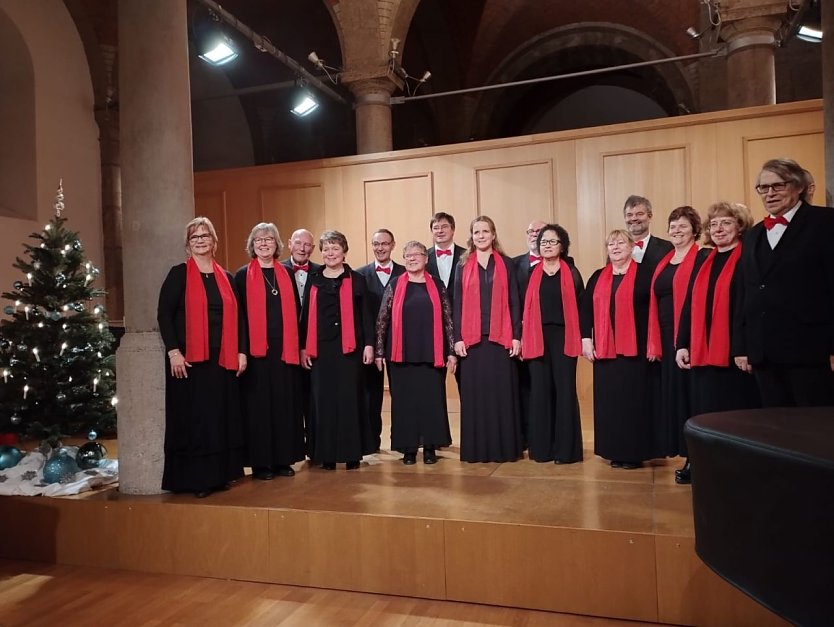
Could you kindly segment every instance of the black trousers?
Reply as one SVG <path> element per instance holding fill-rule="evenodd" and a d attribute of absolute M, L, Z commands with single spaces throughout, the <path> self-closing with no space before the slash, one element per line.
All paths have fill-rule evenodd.
<path fill-rule="evenodd" d="M 753 371 L 761 395 L 763 407 L 805 407 L 834 405 L 834 374 L 828 364 L 815 366 L 754 365 Z"/>

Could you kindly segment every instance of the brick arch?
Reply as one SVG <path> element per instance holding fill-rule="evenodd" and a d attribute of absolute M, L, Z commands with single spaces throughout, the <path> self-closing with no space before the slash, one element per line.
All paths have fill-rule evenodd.
<path fill-rule="evenodd" d="M 609 23 L 587 22 L 556 28 L 529 40 L 517 48 L 492 72 L 485 84 L 509 82 L 542 76 L 564 74 L 576 71 L 672 57 L 674 53 L 646 34 L 630 27 Z M 696 107 L 690 77 L 679 65 L 672 63 L 642 68 L 628 72 L 628 77 L 621 73 L 618 79 L 631 78 L 631 88 L 654 100 L 670 115 L 695 111 Z M 472 119 L 471 135 L 475 138 L 497 137 L 503 134 L 507 117 L 527 95 L 536 90 L 558 100 L 577 88 L 577 83 L 554 82 L 541 84 L 549 87 L 520 87 L 484 92 L 479 96 Z M 604 73 L 588 81 L 606 84 L 613 79 Z"/>

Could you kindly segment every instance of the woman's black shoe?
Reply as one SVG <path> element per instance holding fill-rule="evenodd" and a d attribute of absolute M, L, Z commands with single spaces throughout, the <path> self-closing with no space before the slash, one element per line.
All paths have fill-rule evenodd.
<path fill-rule="evenodd" d="M 278 476 L 291 477 L 295 475 L 294 469 L 290 466 L 276 466 L 274 469 L 274 474 Z"/>
<path fill-rule="evenodd" d="M 275 477 L 273 473 L 268 467 L 257 467 L 253 469 L 252 475 L 254 479 L 266 481 L 271 480 Z"/>
<path fill-rule="evenodd" d="M 642 467 L 642 462 L 622 462 L 621 464 L 621 468 L 628 470 L 634 469 L 638 469 Z"/>
<path fill-rule="evenodd" d="M 691 484 L 691 471 L 690 462 L 688 458 L 686 462 L 682 468 L 675 471 L 675 480 L 677 484 Z"/>
<path fill-rule="evenodd" d="M 403 459 L 403 465 L 414 465 L 416 462 L 416 452 L 411 452 L 409 453 L 405 453 Z"/>
<path fill-rule="evenodd" d="M 360 461 L 352 461 L 346 463 L 346 470 L 354 470 L 359 469 L 360 465 Z"/>
<path fill-rule="evenodd" d="M 203 491 L 198 491 L 194 492 L 194 496 L 199 499 L 205 498 L 209 496 L 212 492 L 209 490 L 201 490 Z"/>
<path fill-rule="evenodd" d="M 623 466 L 623 462 L 617 461 L 612 461 L 611 460 L 610 465 L 612 468 L 622 468 Z"/>
<path fill-rule="evenodd" d="M 434 449 L 424 449 L 423 454 L 423 460 L 425 464 L 433 464 L 437 463 L 437 458 L 436 453 Z"/>

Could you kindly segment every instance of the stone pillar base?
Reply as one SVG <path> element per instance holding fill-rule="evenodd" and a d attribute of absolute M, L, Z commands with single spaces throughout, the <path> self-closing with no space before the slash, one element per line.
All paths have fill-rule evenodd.
<path fill-rule="evenodd" d="M 127 332 L 121 341 L 116 358 L 119 405 L 117 422 L 119 445 L 120 491 L 127 494 L 158 494 L 163 492 L 161 488 L 164 458 L 165 404 L 164 346 L 158 332 Z"/>

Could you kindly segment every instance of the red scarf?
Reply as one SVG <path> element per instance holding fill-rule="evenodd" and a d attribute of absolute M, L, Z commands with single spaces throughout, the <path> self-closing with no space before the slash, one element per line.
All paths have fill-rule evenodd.
<path fill-rule="evenodd" d="M 690 280 L 699 249 L 697 245 L 693 244 L 682 261 L 673 278 L 673 288 L 672 292 L 674 317 L 673 326 L 673 338 L 677 338 L 679 320 L 689 285 Z M 655 295 L 654 288 L 657 278 L 673 257 L 675 251 L 671 250 L 659 263 L 654 273 L 651 285 L 647 352 L 647 356 L 662 357 L 662 344 L 659 320 L 658 301 Z"/>
<path fill-rule="evenodd" d="M 250 354 L 254 357 L 263 357 L 267 354 L 268 344 L 266 334 L 267 330 L 266 309 L 266 290 L 260 265 L 257 259 L 253 259 L 248 265 L 246 279 L 246 299 L 249 334 Z M 283 337 L 283 344 L 281 358 L 285 363 L 296 365 L 300 364 L 296 305 L 293 286 L 286 268 L 280 264 L 275 264 L 273 268 L 274 284 L 280 291 Z"/>
<path fill-rule="evenodd" d="M 351 271 L 346 269 L 345 276 L 342 280 L 339 293 L 341 326 L 341 337 L 343 354 L 349 354 L 356 349 L 352 282 Z M 312 285 L 309 294 L 309 307 L 307 333 L 305 348 L 308 356 L 315 359 L 318 354 L 317 350 L 318 346 L 317 331 L 317 295 L 318 289 L 316 285 Z"/>
<path fill-rule="evenodd" d="M 185 308 L 186 344 L 186 361 L 193 363 L 205 361 L 209 358 L 208 308 L 206 294 L 199 268 L 193 258 L 189 258 L 186 264 Z M 223 311 L 222 318 L 221 346 L 218 364 L 229 370 L 237 370 L 239 366 L 238 359 L 238 314 L 237 301 L 225 271 L 216 261 L 212 260 L 215 281 L 221 295 Z"/>
<path fill-rule="evenodd" d="M 691 343 L 690 357 L 692 366 L 716 366 L 725 367 L 729 366 L 730 343 L 730 286 L 737 262 L 740 258 L 742 246 L 740 242 L 733 250 L 719 274 L 713 291 L 712 314 L 710 330 L 707 339 L 705 326 L 707 293 L 711 269 L 718 251 L 714 249 L 707 258 L 696 277 L 692 292 Z"/>
<path fill-rule="evenodd" d="M 501 256 L 493 249 L 492 256 L 494 263 L 494 273 L 491 298 L 489 340 L 510 349 L 512 345 L 513 333 L 510 313 L 507 269 Z M 481 339 L 480 283 L 478 270 L 477 253 L 472 252 L 463 269 L 462 284 L 462 339 L 467 347 L 477 345 Z"/>
<path fill-rule="evenodd" d="M 391 362 L 398 363 L 403 362 L 403 335 L 402 314 L 407 286 L 409 282 L 407 275 L 401 275 L 397 280 L 393 296 L 391 325 L 392 331 Z M 445 360 L 443 344 L 443 324 L 441 303 L 439 293 L 433 278 L 425 272 L 426 285 L 432 308 L 432 317 L 434 366 L 439 368 L 444 366 Z"/>
<path fill-rule="evenodd" d="M 522 354 L 525 360 L 540 357 L 544 354 L 544 343 L 541 316 L 540 287 L 543 274 L 543 262 L 532 269 L 525 298 L 522 328 Z M 581 339 L 575 286 L 569 265 L 560 257 L 560 281 L 562 296 L 562 309 L 565 322 L 565 335 L 564 354 L 570 357 L 578 357 L 581 353 Z"/>
<path fill-rule="evenodd" d="M 632 357 L 637 355 L 637 343 L 634 310 L 634 289 L 638 263 L 631 261 L 622 281 L 617 290 L 614 298 L 615 324 L 612 330 L 610 315 L 611 295 L 613 284 L 613 266 L 609 263 L 602 271 L 597 281 L 593 295 L 595 351 L 598 357 L 604 359 L 612 359 L 620 355 Z"/>

